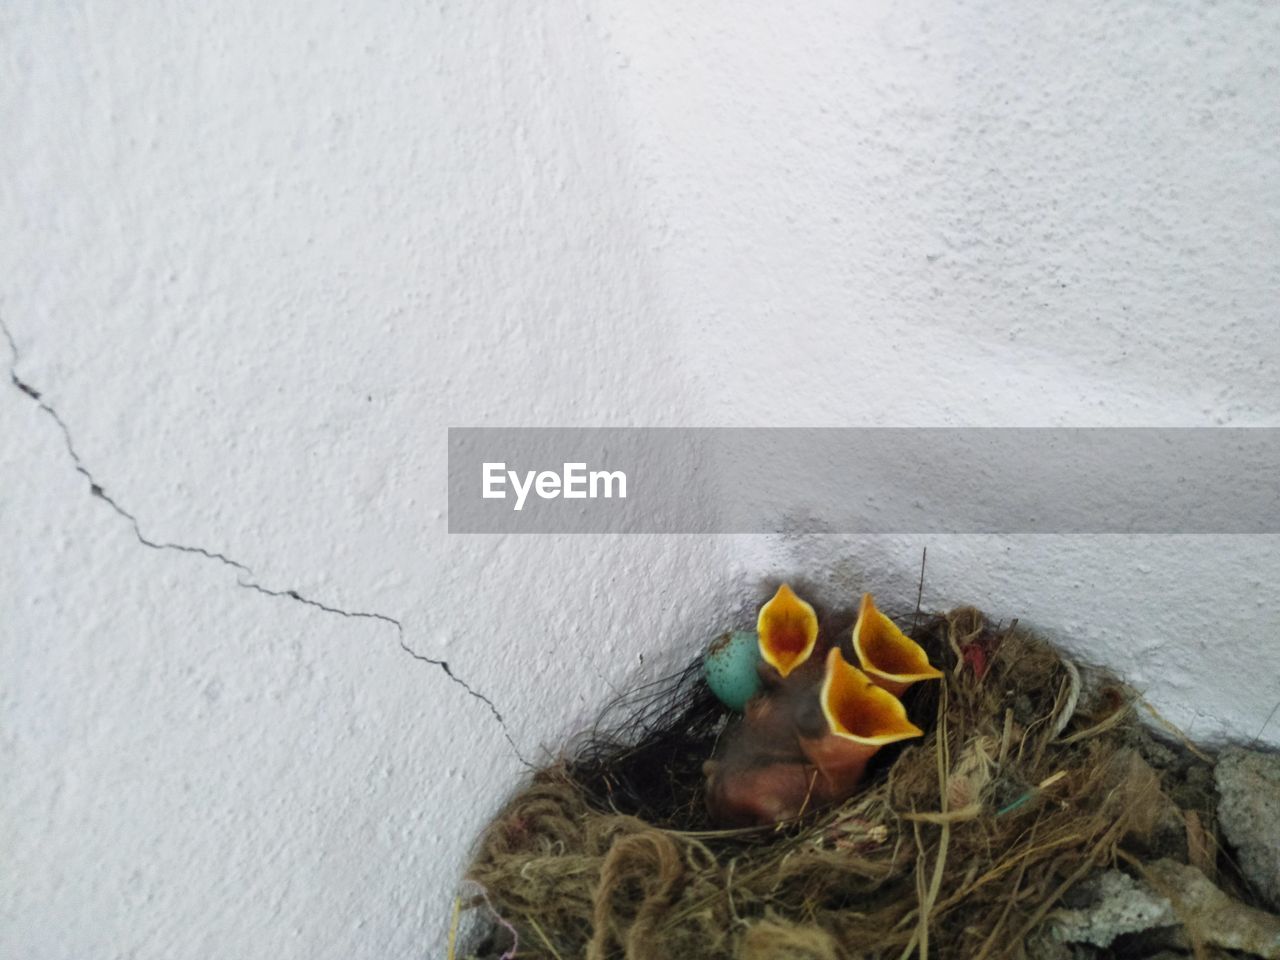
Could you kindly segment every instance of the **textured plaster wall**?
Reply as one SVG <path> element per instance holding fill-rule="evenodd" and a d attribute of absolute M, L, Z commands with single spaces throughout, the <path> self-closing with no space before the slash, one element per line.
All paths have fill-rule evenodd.
<path fill-rule="evenodd" d="M 451 424 L 1280 424 L 1277 242 L 1280 238 L 1280 14 L 1269 4 L 859 4 L 750 5 L 249 3 L 220 0 L 205 5 L 12 3 L 0 17 L 0 316 L 12 338 L 14 383 L 0 395 L 0 765 L 0 955 L 28 957 L 389 957 L 437 955 L 467 843 L 527 760 L 589 717 L 614 686 L 672 664 L 757 601 L 765 578 L 790 576 L 830 603 L 868 586 L 899 607 L 912 600 L 922 538 L 449 538 L 445 532 L 444 429 Z M 926 604 L 972 601 L 1028 621 L 1129 674 L 1168 716 L 1202 737 L 1253 736 L 1280 697 L 1280 545 L 1275 538 L 967 538 L 930 538 Z"/>
<path fill-rule="evenodd" d="M 1280 425 L 1280 80 L 1280 8 L 1264 3 L 852 4 L 834 2 L 794 7 L 668 4 L 659 14 L 618 3 L 607 24 L 651 179 L 667 292 L 682 318 L 682 355 L 706 387 L 704 421 L 728 425 Z M 930 537 L 925 599 L 933 607 L 976 600 L 997 616 L 1022 618 L 1134 680 L 1168 717 L 1199 737 L 1254 736 L 1280 699 L 1280 538 L 1147 537 Z M 814 579 L 812 588 L 831 603 L 845 601 L 868 584 L 903 606 L 913 605 L 922 538 L 826 538 L 739 544 L 749 568 Z M 1223 657 L 1249 666 L 1246 677 L 1221 667 Z M 1280 717 L 1262 735 L 1280 743 Z"/>

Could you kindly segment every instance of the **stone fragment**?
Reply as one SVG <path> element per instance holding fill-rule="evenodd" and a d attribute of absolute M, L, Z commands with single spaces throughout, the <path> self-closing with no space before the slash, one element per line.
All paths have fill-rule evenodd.
<path fill-rule="evenodd" d="M 1114 869 L 1095 874 L 1072 891 L 1069 900 L 1077 906 L 1055 912 L 1046 927 L 1051 939 L 1068 944 L 1085 944 L 1105 948 L 1122 936 L 1142 935 L 1151 931 L 1173 933 L 1184 929 L 1189 943 L 1197 941 L 1205 946 L 1243 952 L 1263 960 L 1280 960 L 1280 917 L 1242 904 L 1221 891 L 1197 869 L 1167 858 L 1145 866 L 1146 883 Z"/>
<path fill-rule="evenodd" d="M 1119 936 L 1143 932 L 1154 928 L 1174 925 L 1178 922 L 1169 901 L 1119 870 L 1108 870 L 1090 877 L 1073 891 L 1073 898 L 1088 905 L 1075 909 L 1057 911 L 1050 926 L 1051 935 L 1060 942 L 1088 944 L 1099 947 L 1109 947 Z"/>
<path fill-rule="evenodd" d="M 1223 751 L 1218 760 L 1215 773 L 1220 798 L 1218 808 L 1219 822 L 1228 841 L 1235 849 L 1241 870 L 1272 909 L 1280 910 L 1280 755 L 1232 747 Z"/>
<path fill-rule="evenodd" d="M 1280 960 L 1280 917 L 1245 905 L 1225 894 L 1197 869 L 1165 858 L 1147 866 L 1147 874 L 1153 887 L 1167 898 L 1178 920 L 1186 927 L 1189 936 L 1208 945 L 1246 953 L 1267 960 Z"/>

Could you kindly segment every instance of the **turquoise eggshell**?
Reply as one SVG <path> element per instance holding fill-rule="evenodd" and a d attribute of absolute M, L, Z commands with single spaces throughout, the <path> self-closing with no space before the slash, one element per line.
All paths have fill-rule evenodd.
<path fill-rule="evenodd" d="M 735 631 L 720 636 L 710 645 L 703 659 L 704 674 L 710 688 L 720 701 L 731 710 L 742 712 L 748 700 L 759 691 L 761 683 L 756 667 L 761 658 L 757 634 L 753 631 Z"/>

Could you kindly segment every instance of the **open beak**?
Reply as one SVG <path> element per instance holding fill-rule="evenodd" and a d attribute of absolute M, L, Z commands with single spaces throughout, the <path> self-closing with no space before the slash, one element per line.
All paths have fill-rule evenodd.
<path fill-rule="evenodd" d="M 871 594 L 867 593 L 863 596 L 857 620 L 853 629 L 853 648 L 862 668 L 873 682 L 897 697 L 915 681 L 940 678 L 944 675 L 929 663 L 927 654 L 917 643 L 909 638 L 886 616 L 876 608 Z"/>
<path fill-rule="evenodd" d="M 863 776 L 867 762 L 883 745 L 923 735 L 923 731 L 908 720 L 905 708 L 895 695 L 877 685 L 861 670 L 846 661 L 837 646 L 828 653 L 820 697 L 820 706 L 829 731 L 820 738 L 801 738 L 800 743 L 805 755 L 822 776 L 815 792 L 819 800 L 827 802 L 840 801 L 852 795 Z"/>
<path fill-rule="evenodd" d="M 818 622 L 813 607 L 798 597 L 787 584 L 782 584 L 772 599 L 760 609 L 757 626 L 761 656 L 784 678 L 793 670 L 808 660 L 814 648 L 818 633 Z"/>
<path fill-rule="evenodd" d="M 820 697 L 821 708 L 831 733 L 850 742 L 877 748 L 886 744 L 922 735 L 923 731 L 908 720 L 905 708 L 897 696 L 879 686 L 864 672 L 846 661 L 838 647 L 832 649 L 828 655 Z"/>

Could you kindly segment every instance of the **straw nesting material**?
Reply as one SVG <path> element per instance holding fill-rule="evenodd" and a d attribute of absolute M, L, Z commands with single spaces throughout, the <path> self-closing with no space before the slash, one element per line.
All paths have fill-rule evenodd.
<path fill-rule="evenodd" d="M 617 703 L 598 728 L 520 788 L 480 837 L 467 877 L 486 892 L 463 905 L 502 918 L 490 937 L 455 956 L 657 960 L 699 958 L 851 960 L 855 958 L 1023 958 L 1051 935 L 1054 912 L 1073 888 L 1102 868 L 1123 868 L 1137 874 L 1143 864 L 1164 860 L 1190 865 L 1244 903 L 1258 904 L 1218 847 L 1210 759 L 1190 746 L 1156 740 L 1135 716 L 1135 697 L 1118 679 L 1098 671 L 1082 671 L 1025 629 L 992 625 L 978 609 L 962 608 L 930 619 L 912 634 L 946 675 L 940 684 L 918 685 L 903 699 L 926 736 L 878 756 L 865 789 L 837 807 L 813 811 L 778 827 L 715 831 L 706 819 L 701 771 L 727 718 L 693 666 L 683 674 Z"/>

